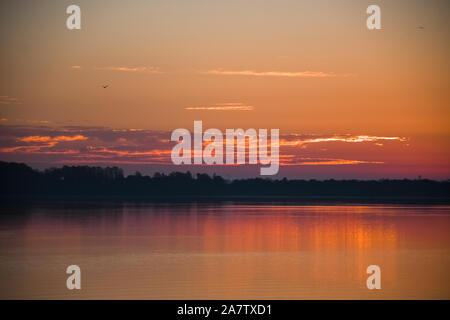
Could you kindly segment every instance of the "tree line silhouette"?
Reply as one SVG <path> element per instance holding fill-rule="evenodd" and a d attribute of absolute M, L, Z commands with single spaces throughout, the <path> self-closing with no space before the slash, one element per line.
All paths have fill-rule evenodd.
<path fill-rule="evenodd" d="M 397 180 L 333 180 L 268 179 L 257 178 L 226 180 L 219 175 L 196 174 L 177 172 L 173 172 L 169 174 L 156 173 L 152 176 L 143 175 L 138 172 L 132 175 L 125 176 L 122 169 L 115 167 L 67 166 L 48 169 L 42 171 L 36 170 L 23 163 L 16 163 L 0 162 L 0 194 L 5 195 L 88 195 L 135 196 L 256 196 L 306 197 L 310 196 L 385 197 L 433 197 L 450 198 L 450 181 L 436 181 L 425 179 L 411 180 L 407 179 Z"/>

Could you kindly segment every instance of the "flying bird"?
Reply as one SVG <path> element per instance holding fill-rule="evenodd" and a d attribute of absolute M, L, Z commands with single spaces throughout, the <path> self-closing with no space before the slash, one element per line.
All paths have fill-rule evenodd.
<path fill-rule="evenodd" d="M 422 30 L 425 29 L 424 26 L 418 26 L 418 29 Z"/>
<path fill-rule="evenodd" d="M 103 85 L 102 87 L 105 89 L 109 87 L 109 85 Z"/>

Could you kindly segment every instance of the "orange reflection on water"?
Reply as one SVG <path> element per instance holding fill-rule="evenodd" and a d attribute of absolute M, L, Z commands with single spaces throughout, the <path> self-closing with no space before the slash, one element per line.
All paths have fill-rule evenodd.
<path fill-rule="evenodd" d="M 5 287 L 0 297 L 37 298 L 205 298 L 270 298 L 274 299 L 333 298 L 339 299 L 356 298 L 449 298 L 449 233 L 450 219 L 448 207 L 427 206 L 310 206 L 247 204 L 194 204 L 189 205 L 163 204 L 128 204 L 72 207 L 26 208 L 28 214 L 19 219 L 2 223 L 0 238 L 3 254 L 0 269 Z M 86 287 L 74 294 L 65 289 L 65 265 L 78 264 L 85 272 Z M 366 267 L 373 264 L 380 265 L 382 272 L 382 290 L 371 291 L 366 288 Z"/>

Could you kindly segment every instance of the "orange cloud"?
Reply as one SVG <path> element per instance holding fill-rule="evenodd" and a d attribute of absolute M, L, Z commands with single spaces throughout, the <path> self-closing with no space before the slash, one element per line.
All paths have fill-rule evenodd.
<path fill-rule="evenodd" d="M 324 78 L 335 77 L 350 76 L 350 74 L 341 74 L 329 73 L 318 71 L 313 71 L 291 72 L 269 71 L 258 72 L 250 70 L 232 71 L 225 70 L 219 69 L 214 70 L 210 70 L 204 73 L 215 75 L 236 75 L 247 76 L 270 77 L 284 77 L 307 78 Z"/>
<path fill-rule="evenodd" d="M 159 149 L 155 149 L 147 151 L 141 151 L 137 152 L 129 151 L 124 151 L 114 150 L 106 148 L 98 148 L 88 147 L 89 152 L 102 153 L 109 153 L 114 154 L 120 156 L 139 156 L 146 155 L 155 156 L 170 155 L 171 153 L 171 149 L 163 150 Z"/>
<path fill-rule="evenodd" d="M 319 159 L 312 159 L 309 161 L 302 161 L 294 162 L 296 161 L 289 162 L 289 161 L 279 163 L 282 165 L 303 165 L 301 166 L 310 165 L 347 165 L 368 164 L 382 164 L 385 162 L 373 161 L 352 160 L 340 159 L 323 159 L 317 158 Z"/>
<path fill-rule="evenodd" d="M 55 137 L 45 136 L 29 136 L 16 139 L 19 141 L 29 143 L 40 143 L 40 145 L 32 145 L 9 147 L 0 149 L 0 152 L 9 153 L 18 152 L 25 153 L 60 154 L 72 154 L 76 152 L 74 150 L 56 151 L 52 151 L 47 149 L 54 147 L 57 143 L 62 142 L 68 142 L 89 139 L 83 135 L 69 136 L 59 136 Z M 44 150 L 42 149 L 47 148 Z"/>
<path fill-rule="evenodd" d="M 148 66 L 150 67 L 133 67 L 117 66 L 114 66 L 110 67 L 99 67 L 95 68 L 96 70 L 111 71 L 135 72 L 142 73 L 148 73 L 157 74 L 162 73 L 159 69 L 158 67 Z"/>
<path fill-rule="evenodd" d="M 17 139 L 20 141 L 27 142 L 55 142 L 68 141 L 85 140 L 88 138 L 82 135 L 77 135 L 72 137 L 68 136 L 58 136 L 53 138 L 49 136 L 30 136 Z"/>
<path fill-rule="evenodd" d="M 310 143 L 333 142 L 360 143 L 363 142 L 376 142 L 384 140 L 398 141 L 403 142 L 408 140 L 404 137 L 391 137 L 379 136 L 359 135 L 356 136 L 335 136 L 322 138 L 302 139 L 286 140 L 288 139 L 280 139 L 280 145 L 285 146 L 294 146 L 306 144 Z"/>
<path fill-rule="evenodd" d="M 245 105 L 241 103 L 225 103 L 223 104 L 217 104 L 213 106 L 208 106 L 190 107 L 184 108 L 187 110 L 197 110 L 216 111 L 250 111 L 254 110 L 254 106 L 249 105 Z"/>
<path fill-rule="evenodd" d="M 119 129 L 88 127 L 64 127 L 2 126 L 2 138 L 0 142 L 0 149 L 3 159 L 25 161 L 37 161 L 53 163 L 86 163 L 147 164 L 172 165 L 170 157 L 174 143 L 168 139 L 170 132 L 146 130 L 140 129 Z M 334 167 L 342 167 L 338 170 L 358 170 L 359 165 L 372 165 L 371 170 L 382 170 L 386 167 L 398 163 L 396 155 L 392 156 L 388 150 L 368 148 L 366 143 L 377 144 L 392 142 L 401 143 L 410 139 L 399 136 L 334 134 L 336 135 L 308 135 L 291 133 L 282 135 L 280 141 L 279 166 L 285 166 L 287 171 L 306 170 L 330 170 Z M 311 148 L 311 150 L 301 148 L 311 143 L 335 143 L 333 142 L 354 144 L 349 148 L 343 148 L 337 143 L 334 149 L 332 145 L 327 145 L 328 150 Z M 203 140 L 203 146 L 211 144 L 217 146 L 223 146 L 227 143 L 235 143 L 236 138 L 230 139 L 224 137 L 223 144 L 219 144 L 214 140 Z M 249 142 L 258 143 L 262 136 L 258 135 L 255 141 L 246 142 L 245 155 L 246 159 L 255 155 L 256 150 L 249 148 Z M 233 102 L 231 103 L 219 103 L 210 107 L 242 107 L 243 103 Z M 268 131 L 267 143 L 269 153 L 272 146 L 272 142 Z M 238 164 L 226 164 L 216 165 L 219 170 L 221 166 L 242 166 Z M 196 156 L 191 149 L 191 158 Z M 324 167 L 319 169 L 313 167 Z"/>

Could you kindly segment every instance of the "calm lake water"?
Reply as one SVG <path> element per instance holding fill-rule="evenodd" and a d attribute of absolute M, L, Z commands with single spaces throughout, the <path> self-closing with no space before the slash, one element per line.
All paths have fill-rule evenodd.
<path fill-rule="evenodd" d="M 292 205 L 242 204 L 225 202 L 217 204 L 110 203 L 91 205 L 50 204 L 46 205 L 2 206 L 0 218 L 0 298 L 55 299 L 105 299 L 345 299 L 408 299 L 425 298 L 450 299 L 450 206 L 381 205 Z M 73 264 L 81 266 L 81 290 L 69 291 L 66 287 L 66 267 Z M 381 290 L 368 290 L 366 286 L 366 267 L 378 264 L 381 268 Z"/>

